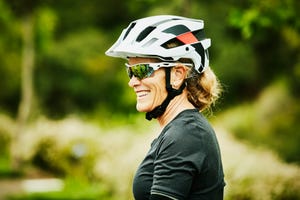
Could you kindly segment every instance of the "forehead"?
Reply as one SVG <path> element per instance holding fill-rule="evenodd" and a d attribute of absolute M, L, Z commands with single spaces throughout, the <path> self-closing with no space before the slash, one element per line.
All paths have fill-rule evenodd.
<path fill-rule="evenodd" d="M 156 58 L 139 57 L 129 57 L 128 59 L 128 63 L 130 64 L 145 63 L 149 63 L 160 62 L 160 60 Z"/>

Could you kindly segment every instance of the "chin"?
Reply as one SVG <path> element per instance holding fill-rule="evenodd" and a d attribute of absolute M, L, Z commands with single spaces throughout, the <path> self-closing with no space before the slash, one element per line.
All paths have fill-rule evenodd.
<path fill-rule="evenodd" d="M 142 112 L 150 112 L 151 110 L 150 106 L 145 105 L 138 103 L 137 102 L 136 107 L 137 111 Z"/>

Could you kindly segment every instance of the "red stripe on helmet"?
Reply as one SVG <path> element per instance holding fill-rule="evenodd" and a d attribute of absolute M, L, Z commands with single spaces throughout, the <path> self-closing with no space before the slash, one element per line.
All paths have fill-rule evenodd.
<path fill-rule="evenodd" d="M 185 44 L 189 44 L 193 43 L 198 42 L 198 39 L 192 34 L 194 33 L 188 32 L 183 34 L 182 34 L 176 37 L 176 38 Z"/>

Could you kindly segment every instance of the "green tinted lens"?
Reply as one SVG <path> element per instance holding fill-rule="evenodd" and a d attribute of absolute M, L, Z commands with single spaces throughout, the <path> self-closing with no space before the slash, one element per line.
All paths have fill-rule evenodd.
<path fill-rule="evenodd" d="M 153 68 L 148 65 L 150 64 L 139 64 L 132 66 L 128 68 L 128 74 L 131 79 L 133 75 L 134 76 L 140 80 L 141 80 L 150 76 L 154 72 Z"/>

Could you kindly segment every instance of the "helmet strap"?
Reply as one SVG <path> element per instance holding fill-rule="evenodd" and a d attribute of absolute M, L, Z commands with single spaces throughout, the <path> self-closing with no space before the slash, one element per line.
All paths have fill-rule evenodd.
<path fill-rule="evenodd" d="M 182 84 L 179 89 L 174 89 L 171 84 L 170 82 L 171 76 L 171 69 L 170 67 L 166 67 L 165 69 L 166 77 L 166 89 L 168 93 L 167 97 L 166 98 L 162 103 L 162 104 L 158 106 L 151 111 L 146 113 L 146 119 L 150 121 L 151 120 L 160 116 L 164 113 L 171 100 L 178 95 L 180 95 L 185 87 L 187 85 L 184 83 Z"/>

